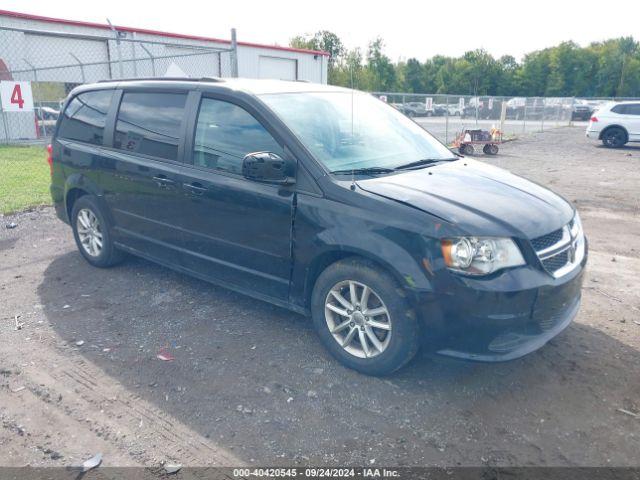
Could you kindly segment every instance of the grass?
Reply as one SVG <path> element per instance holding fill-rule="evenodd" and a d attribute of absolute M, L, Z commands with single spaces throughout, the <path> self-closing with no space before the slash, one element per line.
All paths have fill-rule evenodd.
<path fill-rule="evenodd" d="M 46 151 L 44 146 L 0 146 L 0 213 L 5 214 L 17 212 L 34 206 L 51 204 L 51 197 L 49 192 L 50 178 L 50 171 L 46 159 Z"/>

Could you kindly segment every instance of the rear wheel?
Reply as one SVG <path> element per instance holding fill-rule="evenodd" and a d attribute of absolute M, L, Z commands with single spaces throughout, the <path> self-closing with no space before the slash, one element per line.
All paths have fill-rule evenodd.
<path fill-rule="evenodd" d="M 323 344 L 335 358 L 348 367 L 369 375 L 383 375 L 391 373 L 406 364 L 417 353 L 419 337 L 418 324 L 414 314 L 397 283 L 389 274 L 368 261 L 356 258 L 350 258 L 338 262 L 328 267 L 317 279 L 312 296 L 312 316 L 315 328 Z"/>
<path fill-rule="evenodd" d="M 603 145 L 609 148 L 619 148 L 623 146 L 627 141 L 627 136 L 625 131 L 622 128 L 615 127 L 607 129 L 602 136 L 602 141 Z"/>
<path fill-rule="evenodd" d="M 118 263 L 124 258 L 124 253 L 116 249 L 113 243 L 107 218 L 100 208 L 97 198 L 91 195 L 84 195 L 76 200 L 73 206 L 71 220 L 75 241 L 80 252 L 89 263 L 97 267 L 109 267 Z"/>
<path fill-rule="evenodd" d="M 483 148 L 483 152 L 488 155 L 495 155 L 498 153 L 499 149 L 497 145 L 493 144 L 486 144 Z"/>

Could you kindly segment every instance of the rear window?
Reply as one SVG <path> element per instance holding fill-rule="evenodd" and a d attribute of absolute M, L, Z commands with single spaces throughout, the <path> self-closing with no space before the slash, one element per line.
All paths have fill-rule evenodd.
<path fill-rule="evenodd" d="M 102 145 L 104 138 L 104 131 L 106 118 L 111 102 L 113 90 L 100 90 L 83 93 L 74 97 L 69 103 L 63 114 L 58 132 L 58 136 L 66 139 L 84 142 L 96 145 Z"/>
<path fill-rule="evenodd" d="M 180 136 L 180 126 L 183 118 L 186 99 L 186 94 L 150 92 L 142 93 L 124 93 L 117 118 L 114 147 L 132 153 L 137 153 L 170 160 L 177 160 L 178 147 Z"/>

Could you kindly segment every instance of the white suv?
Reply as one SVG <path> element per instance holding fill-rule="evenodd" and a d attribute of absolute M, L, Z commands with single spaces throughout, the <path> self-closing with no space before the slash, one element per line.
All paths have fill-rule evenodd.
<path fill-rule="evenodd" d="M 609 103 L 605 104 L 593 113 L 586 131 L 586 136 L 593 139 L 601 140 L 606 147 L 615 148 L 621 147 L 628 142 L 640 142 L 640 101 L 628 101 L 630 102 Z"/>

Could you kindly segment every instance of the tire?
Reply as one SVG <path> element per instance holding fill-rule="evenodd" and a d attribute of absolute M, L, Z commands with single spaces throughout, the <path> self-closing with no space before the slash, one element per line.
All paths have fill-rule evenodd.
<path fill-rule="evenodd" d="M 415 117 L 415 113 L 413 111 L 409 111 L 407 114 L 408 117 L 413 118 Z"/>
<path fill-rule="evenodd" d="M 621 128 L 617 127 L 613 127 L 606 130 L 602 135 L 602 142 L 605 147 L 610 148 L 619 148 L 627 143 L 627 135 L 625 131 Z"/>
<path fill-rule="evenodd" d="M 469 144 L 464 144 L 459 147 L 459 150 L 460 154 L 465 155 L 473 155 L 475 151 L 473 145 Z"/>
<path fill-rule="evenodd" d="M 395 279 L 389 274 L 372 263 L 363 259 L 353 257 L 336 262 L 323 271 L 316 281 L 313 291 L 311 309 L 314 326 L 323 344 L 332 355 L 345 366 L 364 374 L 378 376 L 387 375 L 399 369 L 411 360 L 418 350 L 420 335 L 417 319 Z M 348 304 L 341 303 L 331 290 L 341 292 L 341 296 Z M 359 305 L 365 294 L 365 287 L 370 290 L 363 305 Z M 371 339 L 372 334 L 377 340 L 377 345 Z M 345 342 L 351 338 L 343 347 L 338 341 Z M 374 315 L 365 315 L 375 311 L 379 312 Z M 352 287 L 355 294 L 355 301 L 353 300 Z M 337 314 L 336 308 L 342 312 Z"/>
<path fill-rule="evenodd" d="M 84 195 L 77 199 L 73 206 L 71 217 L 71 223 L 76 244 L 81 254 L 91 265 L 102 268 L 110 267 L 121 262 L 125 256 L 124 252 L 116 249 L 111 236 L 111 226 L 100 206 L 96 197 L 91 195 Z"/>
<path fill-rule="evenodd" d="M 483 152 L 487 155 L 495 155 L 498 153 L 499 149 L 497 145 L 493 144 L 485 144 L 483 148 Z"/>

